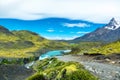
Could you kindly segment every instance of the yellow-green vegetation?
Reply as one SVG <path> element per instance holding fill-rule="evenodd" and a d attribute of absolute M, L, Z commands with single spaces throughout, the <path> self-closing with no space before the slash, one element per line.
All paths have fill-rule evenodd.
<path fill-rule="evenodd" d="M 1 48 L 0 46 L 1 50 L 0 48 L 0 57 L 19 58 L 30 57 L 34 55 L 28 52 L 34 52 L 41 48 L 41 46 L 45 46 L 42 44 L 46 43 L 47 45 L 48 41 L 48 40 L 45 39 L 36 34 L 31 33 L 33 32 L 25 31 L 14 31 L 12 36 L 10 35 L 7 36 L 6 34 L 6 37 L 2 36 L 0 36 L 1 37 L 0 39 L 1 43 L 0 41 Z M 4 40 L 2 39 L 3 37 L 4 39 Z M 17 36 L 17 40 L 16 38 Z M 12 39 L 9 39 L 10 38 Z M 41 40 L 42 39 L 44 40 Z"/>
<path fill-rule="evenodd" d="M 27 80 L 98 80 L 98 78 L 97 78 L 91 74 L 91 73 L 86 70 L 85 69 L 82 65 L 76 62 L 66 62 L 60 61 L 55 58 L 48 58 L 50 59 L 45 59 L 41 61 L 38 61 L 34 64 L 33 69 L 36 70 L 36 73 L 28 78 Z"/>
<path fill-rule="evenodd" d="M 90 53 L 98 53 L 107 55 L 116 53 L 119 54 L 120 54 L 120 41 L 118 39 L 118 41 L 110 43 L 100 47 L 101 48 L 92 48 L 90 51 Z"/>
<path fill-rule="evenodd" d="M 101 47 L 99 46 L 104 45 L 102 43 L 98 42 L 78 42 L 80 43 L 71 44 L 72 48 L 72 52 L 71 50 L 70 54 L 78 54 L 89 53 L 89 50 L 91 50 L 91 48 Z"/>
<path fill-rule="evenodd" d="M 11 35 L 0 34 L 0 41 L 6 42 L 19 40 L 19 38 L 15 36 Z"/>
<path fill-rule="evenodd" d="M 78 44 L 75 45 L 72 49 L 71 55 L 72 54 L 101 54 L 106 55 L 113 54 L 117 53 L 115 54 L 120 54 L 120 40 L 110 43 L 105 44 L 104 42 L 104 44 L 97 42 L 82 42 Z"/>
<path fill-rule="evenodd" d="M 0 57 L 9 58 L 26 58 L 33 57 L 37 55 L 38 56 L 41 54 L 40 51 L 41 50 L 45 49 L 43 50 L 50 49 L 48 50 L 55 49 L 59 49 L 68 48 L 68 44 L 67 43 L 52 41 L 48 40 L 33 32 L 24 30 L 18 31 L 10 31 L 7 29 L 1 26 L 0 27 Z"/>

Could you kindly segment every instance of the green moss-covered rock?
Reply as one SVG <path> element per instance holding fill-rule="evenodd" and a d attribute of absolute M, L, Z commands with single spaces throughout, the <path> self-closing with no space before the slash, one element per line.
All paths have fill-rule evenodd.
<path fill-rule="evenodd" d="M 42 80 L 46 79 L 44 80 L 99 80 L 89 72 L 86 70 L 84 69 L 86 68 L 82 67 L 84 66 L 76 62 L 66 62 L 60 61 L 55 58 L 51 58 L 49 59 L 45 59 L 41 61 L 37 61 L 33 67 L 35 71 L 36 70 L 37 71 L 36 74 L 28 78 L 27 80 L 41 80 L 42 77 L 44 79 Z"/>

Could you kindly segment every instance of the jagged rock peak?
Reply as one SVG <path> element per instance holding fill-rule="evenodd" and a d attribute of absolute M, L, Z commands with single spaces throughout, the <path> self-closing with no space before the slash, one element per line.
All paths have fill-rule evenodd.
<path fill-rule="evenodd" d="M 119 25 L 119 22 L 114 18 L 112 18 L 109 23 L 109 25 L 112 25 L 110 26 L 115 25 Z"/>
<path fill-rule="evenodd" d="M 119 20 L 118 22 L 115 18 L 112 18 L 109 23 L 105 26 L 105 28 L 111 30 L 115 30 L 119 28 L 120 26 Z"/>

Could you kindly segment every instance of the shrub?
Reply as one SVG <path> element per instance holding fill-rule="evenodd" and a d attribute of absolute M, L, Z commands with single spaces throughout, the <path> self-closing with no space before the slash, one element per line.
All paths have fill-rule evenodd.
<path fill-rule="evenodd" d="M 35 63 L 34 68 L 37 72 L 36 74 L 29 78 L 27 79 L 29 80 L 33 80 L 38 79 L 36 80 L 41 80 L 41 76 L 43 79 L 43 80 L 45 79 L 48 80 L 99 80 L 89 72 L 86 70 L 84 69 L 86 68 L 82 67 L 84 66 L 76 62 L 66 62 L 60 61 L 55 58 L 50 58 L 52 59 L 46 59 L 39 61 L 38 61 Z M 59 64 L 61 65 L 58 65 Z"/>
<path fill-rule="evenodd" d="M 28 80 L 46 80 L 42 74 L 37 73 L 27 79 Z"/>

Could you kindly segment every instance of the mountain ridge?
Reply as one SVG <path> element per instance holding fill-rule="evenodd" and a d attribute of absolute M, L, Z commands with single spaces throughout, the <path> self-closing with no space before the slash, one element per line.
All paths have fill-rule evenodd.
<path fill-rule="evenodd" d="M 117 40 L 120 39 L 120 25 L 118 24 L 117 23 L 114 18 L 112 18 L 109 23 L 104 26 L 100 28 L 98 28 L 94 31 L 90 33 L 83 35 L 85 36 L 79 37 L 77 38 L 72 41 L 73 42 L 87 41 L 91 41 L 94 42 L 92 41 L 105 42 L 112 42 Z"/>
<path fill-rule="evenodd" d="M 3 26 L 0 25 L 0 33 L 3 34 L 1 33 L 8 35 L 12 35 L 12 34 L 8 29 L 3 27 Z"/>

